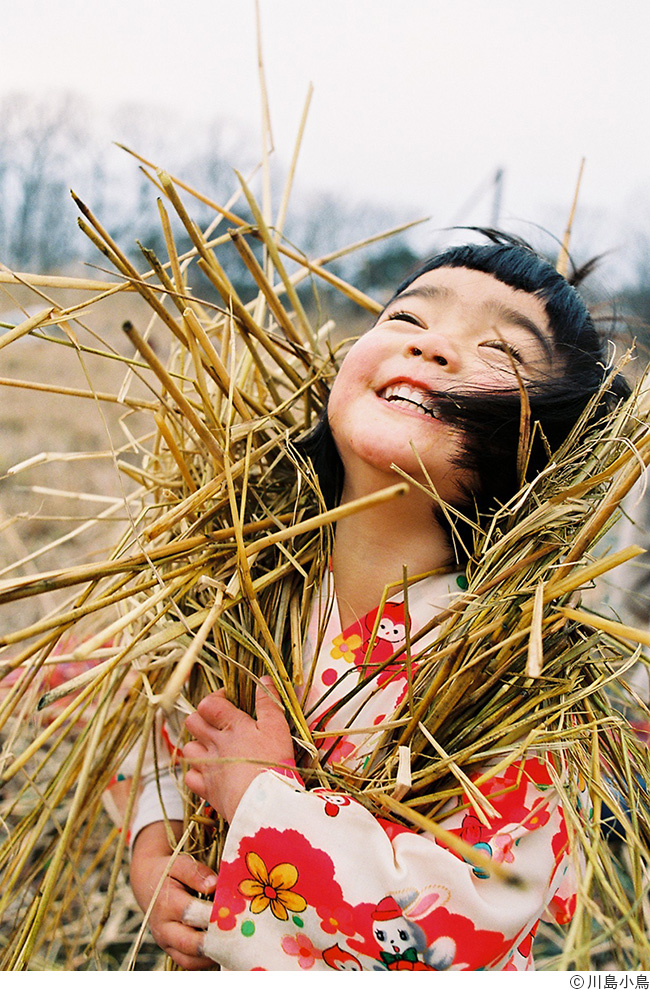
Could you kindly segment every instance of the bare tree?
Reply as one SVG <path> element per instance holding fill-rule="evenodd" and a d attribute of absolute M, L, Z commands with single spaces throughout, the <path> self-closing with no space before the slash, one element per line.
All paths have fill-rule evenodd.
<path fill-rule="evenodd" d="M 12 267 L 40 270 L 52 268 L 66 261 L 74 252 L 75 234 L 74 211 L 68 195 L 68 186 L 83 169 L 89 145 L 87 110 L 83 101 L 69 94 L 59 94 L 37 101 L 24 94 L 15 93 L 6 97 L 0 105 L 0 227 L 2 233 L 1 252 L 2 261 Z"/>
<path fill-rule="evenodd" d="M 152 169 L 115 146 L 118 142 L 181 178 L 216 202 L 225 203 L 239 185 L 233 168 L 249 173 L 256 160 L 253 144 L 239 126 L 227 119 L 181 118 L 164 108 L 133 103 L 121 106 L 110 116 L 98 114 L 80 97 L 60 92 L 41 99 L 15 92 L 0 101 L 0 262 L 16 270 L 53 271 L 75 260 L 99 260 L 94 248 L 77 230 L 75 209 L 68 192 L 72 186 L 132 257 L 141 259 L 136 240 L 157 253 L 164 261 L 165 248 L 155 203 L 158 193 L 152 182 Z M 310 255 L 323 255 L 402 221 L 404 216 L 372 202 L 350 202 L 329 192 L 307 193 L 295 191 L 285 235 Z M 392 280 L 397 265 L 408 261 L 408 249 L 393 241 L 375 246 L 367 257 L 379 256 L 372 268 L 361 275 L 367 285 L 376 285 L 384 270 Z M 204 229 L 215 220 L 214 211 L 186 192 L 182 193 L 191 216 Z M 363 257 L 354 255 L 334 263 L 334 269 L 349 278 L 358 274 Z M 248 276 L 235 249 L 226 264 L 231 278 L 238 286 Z M 272 163 L 276 204 L 285 180 L 281 161 Z M 176 223 L 179 250 L 190 246 L 185 230 Z M 234 206 L 239 215 L 252 220 L 243 197 Z M 253 238 L 250 245 L 258 252 L 260 248 Z"/>

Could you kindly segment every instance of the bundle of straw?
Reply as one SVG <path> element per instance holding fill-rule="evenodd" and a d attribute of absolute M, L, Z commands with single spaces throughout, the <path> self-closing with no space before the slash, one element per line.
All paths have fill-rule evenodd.
<path fill-rule="evenodd" d="M 121 283 L 94 284 L 93 306 L 107 293 L 138 292 L 172 342 L 170 360 L 163 362 L 145 333 L 128 322 L 123 331 L 134 352 L 120 395 L 96 397 L 138 411 L 147 425 L 131 445 L 140 455 L 117 462 L 136 487 L 124 497 L 132 522 L 106 561 L 65 567 L 0 583 L 0 604 L 67 590 L 69 597 L 44 619 L 4 635 L 1 678 L 18 671 L 0 706 L 0 728 L 5 734 L 0 779 L 10 795 L 3 812 L 8 834 L 0 849 L 3 969 L 106 966 L 102 948 L 123 876 L 126 833 L 103 828 L 100 848 L 92 844 L 103 820 L 102 794 L 127 752 L 135 751 L 135 774 L 127 805 L 127 818 L 135 800 L 140 769 L 157 715 L 189 712 L 206 693 L 224 685 L 230 699 L 250 711 L 256 679 L 270 673 L 286 708 L 305 775 L 313 782 L 346 789 L 372 810 L 442 836 L 438 820 L 447 801 L 455 795 L 484 815 L 481 793 L 468 774 L 493 774 L 536 746 L 555 753 L 559 786 L 575 841 L 586 857 L 575 919 L 554 966 L 588 969 L 606 957 L 627 968 L 650 964 L 645 916 L 650 805 L 637 780 L 648 781 L 648 759 L 607 690 L 639 656 L 643 634 L 575 608 L 575 595 L 636 550 L 600 556 L 597 545 L 650 456 L 647 414 L 638 396 L 596 429 L 579 424 L 542 474 L 496 514 L 487 532 L 478 531 L 465 594 L 422 633 L 437 626 L 436 644 L 422 651 L 413 637 L 406 662 L 417 662 L 406 698 L 392 719 L 377 731 L 374 756 L 359 773 L 319 762 L 317 746 L 326 733 L 321 725 L 309 727 L 295 692 L 304 668 L 301 647 L 313 597 L 327 565 L 335 521 L 380 499 L 397 498 L 413 480 L 404 477 L 374 497 L 326 511 L 312 466 L 293 445 L 320 413 L 339 360 L 327 328 L 314 328 L 296 287 L 303 278 L 318 278 L 374 315 L 380 305 L 287 245 L 242 177 L 238 177 L 252 220 L 247 221 L 159 170 L 154 175 L 167 260 L 143 247 L 147 270 L 141 273 L 79 198 L 80 226 L 120 275 Z M 90 304 L 63 308 L 54 303 L 4 336 L 0 347 L 31 333 L 62 343 L 47 330 L 56 325 L 83 354 L 73 324 Z M 183 848 L 216 862 L 224 832 L 188 794 Z M 250 302 L 239 297 L 219 256 L 233 244 L 258 290 Z M 628 859 L 621 867 L 599 828 L 602 802 L 617 809 Z M 182 194 L 196 196 L 230 224 L 228 232 L 217 237 L 194 224 Z M 60 660 L 94 662 L 79 676 L 42 694 L 41 671 Z M 219 295 L 218 306 L 196 298 L 187 281 L 195 263 Z M 41 713 L 56 712 L 30 736 L 23 719 L 38 692 Z M 578 781 L 587 779 L 593 816 L 578 814 Z M 193 246 L 184 256 L 177 251 L 170 210 Z M 6 275 L 43 293 L 48 280 Z M 135 965 L 137 938 L 124 965 Z"/>
<path fill-rule="evenodd" d="M 223 685 L 236 702 L 250 709 L 254 677 L 270 670 L 306 747 L 314 748 L 293 687 L 310 597 L 328 554 L 329 528 L 341 515 L 361 509 L 362 504 L 322 513 L 313 470 L 296 455 L 291 443 L 320 413 L 337 360 L 327 333 L 314 330 L 295 288 L 303 278 L 316 276 L 372 314 L 381 307 L 323 267 L 327 260 L 309 261 L 280 240 L 278 228 L 270 229 L 244 179 L 240 181 L 255 224 L 246 223 L 226 207 L 213 204 L 217 215 L 235 226 L 212 240 L 193 223 L 178 191 L 183 185 L 158 170 L 153 180 L 163 194 L 158 203 L 168 257 L 164 263 L 143 247 L 150 270 L 141 275 L 99 221 L 77 197 L 81 227 L 125 279 L 117 284 L 4 273 L 3 281 L 22 284 L 43 297 L 50 287 L 96 291 L 89 301 L 65 308 L 52 301 L 36 316 L 10 329 L 0 342 L 4 348 L 34 332 L 54 348 L 73 344 L 82 360 L 91 348 L 78 340 L 84 316 L 106 296 L 136 291 L 152 310 L 152 323 L 143 333 L 126 321 L 123 334 L 134 350 L 120 394 L 97 393 L 89 376 L 89 390 L 74 393 L 138 412 L 145 420 L 141 436 L 132 436 L 127 453 L 113 451 L 118 467 L 136 485 L 122 500 L 132 522 L 108 559 L 2 581 L 0 605 L 62 593 L 72 594 L 41 620 L 11 630 L 2 637 L 0 728 L 6 733 L 1 778 L 10 795 L 2 810 L 10 835 L 0 849 L 0 912 L 6 924 L 1 963 L 6 968 L 77 964 L 81 955 L 102 966 L 97 950 L 122 875 L 126 832 L 108 834 L 100 851 L 91 846 L 103 814 L 101 796 L 125 755 L 135 746 L 140 766 L 156 712 L 188 711 L 207 692 Z M 260 293 L 247 305 L 239 298 L 214 250 L 234 244 Z M 220 306 L 197 299 L 186 284 L 191 265 L 197 265 L 224 301 Z M 112 856 L 100 917 L 90 906 L 95 868 Z M 155 322 L 169 333 L 174 347 L 164 363 L 148 339 Z M 178 253 L 168 212 L 169 203 L 194 246 L 184 257 Z M 82 673 L 48 690 L 50 666 L 78 665 Z M 70 913 L 78 902 L 86 904 L 85 932 L 74 934 Z M 28 733 L 24 719 L 37 703 L 44 720 L 43 729 Z M 205 845 L 199 818 L 190 825 L 190 849 Z M 138 785 L 137 769 L 126 813 L 130 815 Z M 42 384 L 7 381 L 6 386 L 48 388 Z M 260 265 L 253 247 L 262 241 L 265 257 Z M 107 346 L 98 353 L 108 362 L 116 359 Z M 287 257 L 296 269 L 290 277 L 284 264 Z M 394 497 L 403 486 L 378 497 Z M 51 387 L 54 395 L 74 390 Z M 196 809 L 188 802 L 188 820 Z"/>

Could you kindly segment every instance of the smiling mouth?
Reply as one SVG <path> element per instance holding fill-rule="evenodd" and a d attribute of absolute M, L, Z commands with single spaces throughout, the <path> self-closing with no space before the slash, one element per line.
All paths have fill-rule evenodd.
<path fill-rule="evenodd" d="M 425 390 L 402 382 L 387 386 L 379 391 L 379 397 L 389 402 L 410 410 L 416 410 L 432 418 L 438 418 L 438 410 L 436 405 Z"/>

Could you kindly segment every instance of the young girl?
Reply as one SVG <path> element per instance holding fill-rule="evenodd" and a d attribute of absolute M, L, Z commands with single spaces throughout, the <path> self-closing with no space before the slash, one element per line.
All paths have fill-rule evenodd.
<path fill-rule="evenodd" d="M 303 707 L 310 725 L 332 734 L 322 741 L 323 758 L 355 772 L 373 752 L 376 737 L 368 729 L 389 719 L 408 689 L 405 663 L 387 663 L 437 613 L 450 605 L 463 586 L 462 561 L 469 533 L 434 506 L 429 489 L 465 516 L 483 518 L 515 493 L 522 476 L 517 461 L 521 397 L 524 390 L 547 441 L 532 447 L 527 477 L 539 471 L 601 385 L 608 371 L 598 336 L 579 294 L 550 265 L 521 243 L 494 234 L 490 245 L 453 248 L 427 262 L 399 288 L 375 324 L 348 352 L 331 390 L 326 415 L 302 447 L 312 458 L 329 504 L 344 503 L 395 484 L 395 466 L 412 479 L 407 495 L 338 521 L 330 571 L 315 599 L 306 645 Z M 146 909 L 161 878 L 167 873 L 149 919 L 155 939 L 179 965 L 192 970 L 219 965 L 228 970 L 351 969 L 524 969 L 532 967 L 532 940 L 538 920 L 547 909 L 561 922 L 571 915 L 571 890 L 567 830 L 545 754 L 532 752 L 479 783 L 493 810 L 479 817 L 471 807 L 452 806 L 442 826 L 485 855 L 468 862 L 459 850 L 426 832 L 378 818 L 344 791 L 306 786 L 295 767 L 293 737 L 269 678 L 257 690 L 255 719 L 233 706 L 221 691 L 204 698 L 185 724 L 193 739 L 184 747 L 187 786 L 231 823 L 218 875 L 183 853 L 174 859 L 158 802 L 141 797 L 130 873 L 137 900 Z M 629 393 L 625 381 L 616 377 L 594 417 Z M 168 817 L 183 817 L 173 797 L 165 804 Z M 409 577 L 407 609 L 403 591 L 404 568 Z M 418 643 L 418 651 L 435 638 L 435 630 Z M 352 681 L 363 686 L 349 698 Z M 385 588 L 401 589 L 385 599 Z"/>

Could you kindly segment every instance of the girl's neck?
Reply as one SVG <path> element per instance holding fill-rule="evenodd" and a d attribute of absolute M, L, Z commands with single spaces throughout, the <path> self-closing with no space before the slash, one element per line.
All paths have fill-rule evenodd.
<path fill-rule="evenodd" d="M 402 583 L 405 566 L 409 578 L 450 564 L 452 559 L 447 536 L 434 516 L 435 502 L 412 487 L 409 493 L 390 502 L 342 519 L 337 524 L 333 558 L 333 570 L 342 627 L 347 628 L 378 605 L 387 584 Z M 358 496 L 359 492 L 344 492 L 343 502 Z"/>

